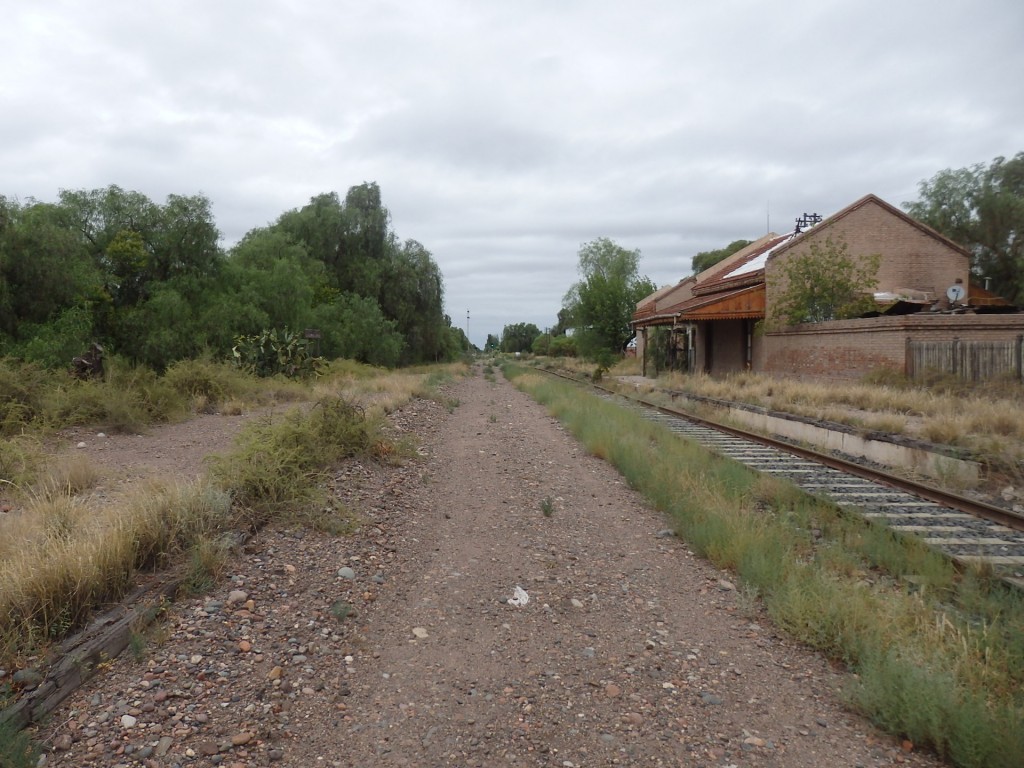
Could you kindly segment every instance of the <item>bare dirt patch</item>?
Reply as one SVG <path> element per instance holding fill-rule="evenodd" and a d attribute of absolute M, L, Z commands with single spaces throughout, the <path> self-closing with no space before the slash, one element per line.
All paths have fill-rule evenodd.
<path fill-rule="evenodd" d="M 489 382 L 478 374 L 452 385 L 449 395 L 461 403 L 452 413 L 435 402 L 417 401 L 393 416 L 396 429 L 420 435 L 422 459 L 395 468 L 367 462 L 346 462 L 330 479 L 337 503 L 353 510 L 362 522 L 356 535 L 341 538 L 284 525 L 263 530 L 230 564 L 227 577 L 212 594 L 174 604 L 135 654 L 125 654 L 71 698 L 38 735 L 54 747 L 47 763 L 62 766 L 492 766 L 823 766 L 938 765 L 843 709 L 837 690 L 843 677 L 818 655 L 790 643 L 722 572 L 695 557 L 608 465 L 589 455 L 543 409 L 504 381 Z M 185 424 L 177 439 L 161 441 L 158 429 L 147 457 L 186 473 L 216 435 L 190 437 Z M 189 422 L 223 437 L 224 421 Z M 530 599 L 523 605 L 509 603 L 518 586 Z M 143 444 L 126 441 L 140 466 Z"/>

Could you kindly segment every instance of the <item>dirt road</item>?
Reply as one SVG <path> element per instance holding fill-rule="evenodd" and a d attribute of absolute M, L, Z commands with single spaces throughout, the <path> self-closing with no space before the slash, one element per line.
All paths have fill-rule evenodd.
<path fill-rule="evenodd" d="M 505 381 L 488 382 L 479 373 L 450 387 L 459 404 L 451 414 L 434 402 L 417 402 L 396 415 L 396 427 L 420 434 L 423 459 L 398 467 L 348 463 L 333 478 L 339 500 L 359 513 L 363 524 L 356 535 L 343 539 L 295 528 L 267 529 L 238 556 L 214 593 L 176 605 L 145 648 L 124 656 L 72 698 L 43 734 L 56 747 L 47 760 L 59 766 L 612 766 L 826 766 L 937 765 L 844 710 L 835 691 L 843 679 L 824 660 L 782 638 L 756 605 L 722 573 L 695 557 L 609 466 L 589 455 L 540 407 Z"/>

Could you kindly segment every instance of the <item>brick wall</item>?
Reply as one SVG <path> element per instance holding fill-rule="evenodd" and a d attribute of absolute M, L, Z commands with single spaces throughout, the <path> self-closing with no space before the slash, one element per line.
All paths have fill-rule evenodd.
<path fill-rule="evenodd" d="M 763 354 L 755 356 L 755 363 L 763 365 L 763 372 L 794 378 L 837 380 L 856 380 L 875 368 L 887 367 L 906 372 L 906 341 L 950 340 L 956 337 L 964 341 L 1009 341 L 1024 333 L 1024 314 L 998 315 L 935 315 L 928 312 L 911 315 L 848 320 L 797 326 L 764 335 Z"/>
<path fill-rule="evenodd" d="M 902 215 L 871 199 L 867 199 L 863 204 L 853 208 L 831 223 L 811 230 L 769 259 L 766 268 L 767 292 L 766 298 L 769 311 L 786 287 L 780 270 L 788 258 L 809 253 L 812 242 L 822 246 L 830 235 L 834 241 L 845 241 L 850 257 L 860 257 L 878 253 L 882 258 L 877 277 L 876 291 L 894 291 L 902 288 L 928 292 L 935 300 L 945 295 L 945 290 L 959 279 L 967 286 L 969 273 L 969 256 L 930 234 Z"/>

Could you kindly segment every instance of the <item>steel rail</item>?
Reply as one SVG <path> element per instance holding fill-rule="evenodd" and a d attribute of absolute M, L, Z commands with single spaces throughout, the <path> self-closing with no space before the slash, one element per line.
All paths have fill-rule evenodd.
<path fill-rule="evenodd" d="M 545 372 L 582 384 L 675 418 L 684 419 L 693 423 L 794 455 L 801 458 L 820 463 L 824 466 L 882 484 L 919 497 L 943 506 L 963 512 L 1014 530 L 1024 531 L 1024 516 L 1007 509 L 926 484 L 788 442 L 677 410 L 592 382 L 588 382 L 572 376 L 549 370 Z"/>
<path fill-rule="evenodd" d="M 817 462 L 834 469 L 885 485 L 915 495 L 943 506 L 952 508 L 1016 530 L 1024 531 L 1024 517 L 1009 510 L 930 485 L 892 474 L 888 472 L 770 437 L 709 420 L 619 393 L 613 393 L 670 416 L 686 419 L 694 423 L 773 448 L 806 459 Z"/>

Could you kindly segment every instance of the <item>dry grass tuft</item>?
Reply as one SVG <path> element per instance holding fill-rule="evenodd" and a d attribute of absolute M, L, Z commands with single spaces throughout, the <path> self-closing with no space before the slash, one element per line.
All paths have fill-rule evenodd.
<path fill-rule="evenodd" d="M 116 504 L 97 509 L 66 495 L 37 499 L 20 514 L 4 521 L 5 547 L 0 550 L 0 658 L 31 649 L 34 645 L 58 638 L 81 624 L 96 604 L 117 599 L 131 585 L 133 571 L 165 566 L 193 545 L 228 527 L 232 520 L 230 496 L 203 484 L 177 486 L 148 484 Z"/>
<path fill-rule="evenodd" d="M 919 436 L 927 441 L 942 445 L 955 445 L 960 444 L 968 433 L 966 429 L 967 423 L 964 418 L 953 414 L 937 416 L 925 420 L 918 432 Z"/>
<path fill-rule="evenodd" d="M 74 453 L 50 461 L 41 476 L 37 478 L 31 490 L 31 494 L 47 498 L 62 496 L 72 497 L 92 488 L 98 483 L 101 473 L 86 454 Z"/>
<path fill-rule="evenodd" d="M 242 435 L 231 454 L 212 464 L 211 480 L 182 486 L 150 483 L 98 505 L 82 495 L 98 481 L 99 474 L 84 455 L 73 454 L 47 466 L 39 439 L 20 435 L 0 440 L 0 480 L 7 499 L 18 499 L 18 511 L 0 515 L 0 666 L 11 668 L 20 654 L 32 653 L 82 624 L 96 606 L 119 598 L 132 583 L 137 570 L 161 569 L 177 563 L 188 566 L 188 588 L 199 592 L 211 585 L 225 559 L 223 534 L 293 510 L 299 499 L 314 499 L 323 468 L 349 454 L 368 452 L 384 461 L 397 462 L 415 454 L 415 445 L 409 440 L 390 441 L 383 433 L 380 417 L 419 396 L 445 400 L 437 388 L 469 369 L 464 364 L 388 372 L 342 361 L 316 384 L 317 402 L 252 426 Z M 11 420 L 32 412 L 51 425 L 98 422 L 130 429 L 178 417 L 185 403 L 202 412 L 241 413 L 256 403 L 310 400 L 309 384 L 283 379 L 256 381 L 223 364 L 200 360 L 175 365 L 164 378 L 115 361 L 106 382 L 84 382 L 47 392 L 38 407 L 7 409 Z M 323 507 L 318 514 L 299 518 L 305 523 L 343 534 L 353 526 L 350 513 Z M 19 380 L 0 363 L 0 389 Z"/>
<path fill-rule="evenodd" d="M 8 438 L 0 438 L 0 484 L 5 485 L 16 491 L 20 491 L 32 484 L 43 461 L 43 453 L 41 443 L 36 437 L 28 435 L 20 435 Z"/>
<path fill-rule="evenodd" d="M 1024 453 L 1024 387 L 1017 383 L 1003 381 L 972 385 L 949 379 L 940 379 L 915 386 L 905 380 L 871 379 L 861 383 L 819 383 L 776 378 L 752 373 L 742 373 L 720 378 L 697 374 L 669 373 L 658 378 L 655 383 L 658 389 L 701 397 L 748 403 L 799 416 L 844 424 L 858 429 L 891 433 L 964 450 L 995 472 L 1012 478 L 1021 476 L 1020 464 Z"/>
<path fill-rule="evenodd" d="M 465 363 L 459 363 L 388 371 L 347 361 L 335 361 L 314 387 L 313 392 L 316 397 L 329 396 L 340 397 L 361 407 L 370 420 L 375 420 L 400 408 L 416 397 L 432 399 L 439 399 L 438 388 L 455 377 L 468 375 L 469 369 Z"/>

